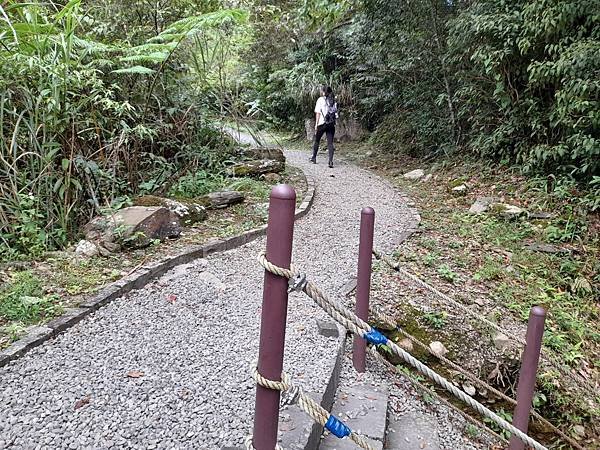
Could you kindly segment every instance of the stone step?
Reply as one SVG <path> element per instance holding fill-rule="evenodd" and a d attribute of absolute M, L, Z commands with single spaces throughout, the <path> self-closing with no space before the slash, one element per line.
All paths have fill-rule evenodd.
<path fill-rule="evenodd" d="M 367 437 L 371 445 L 378 450 L 383 449 L 386 432 L 386 424 L 389 393 L 386 387 L 375 387 L 369 384 L 358 383 L 350 387 L 340 388 L 332 412 L 335 416 L 356 432 Z M 356 444 L 348 438 L 340 439 L 326 431 L 323 435 L 319 449 L 324 450 L 353 450 L 357 448 Z"/>
<path fill-rule="evenodd" d="M 394 418 L 390 417 L 387 430 L 387 434 L 384 449 L 397 450 L 438 450 L 440 449 L 437 425 L 434 418 L 425 415 L 417 412 L 409 412 L 400 417 Z"/>

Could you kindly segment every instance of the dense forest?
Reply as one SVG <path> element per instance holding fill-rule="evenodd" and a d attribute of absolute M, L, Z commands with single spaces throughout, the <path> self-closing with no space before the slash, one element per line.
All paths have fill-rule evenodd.
<path fill-rule="evenodd" d="M 177 183 L 202 180 L 226 168 L 231 142 L 220 133 L 219 125 L 227 120 L 252 119 L 259 125 L 300 131 L 311 111 L 320 83 L 332 84 L 344 115 L 357 121 L 370 133 L 367 138 L 379 152 L 429 158 L 463 155 L 518 166 L 526 173 L 566 177 L 590 194 L 584 197 L 584 208 L 598 209 L 600 153 L 600 4 L 594 0 L 487 1 L 282 0 L 278 2 L 201 0 L 85 2 L 81 0 L 34 2 L 4 1 L 0 3 L 0 233 L 2 259 L 37 254 L 66 245 L 86 219 L 139 193 L 177 189 Z"/>

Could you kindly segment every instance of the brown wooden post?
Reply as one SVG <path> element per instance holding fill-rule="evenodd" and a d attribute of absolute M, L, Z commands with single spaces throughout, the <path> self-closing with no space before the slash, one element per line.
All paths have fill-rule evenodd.
<path fill-rule="evenodd" d="M 267 379 L 280 381 L 283 365 L 288 295 L 288 280 L 265 271 L 262 308 L 258 370 L 261 375 Z M 278 267 L 289 268 L 291 262 L 296 194 L 290 185 L 278 185 L 273 188 L 270 196 L 266 251 L 266 258 Z M 279 414 L 280 392 L 257 385 L 253 434 L 253 445 L 256 450 L 274 450 L 277 442 L 277 438 Z"/>
<path fill-rule="evenodd" d="M 513 420 L 512 424 L 517 428 L 527 434 L 528 429 L 529 416 L 535 388 L 537 371 L 540 356 L 546 313 L 545 308 L 538 306 L 534 306 L 530 312 L 526 336 L 526 345 L 523 352 L 517 391 L 517 404 L 514 409 Z M 515 436 L 512 436 L 509 444 L 509 450 L 524 450 L 525 444 Z"/>
<path fill-rule="evenodd" d="M 364 207 L 361 212 L 360 236 L 358 266 L 356 296 L 356 315 L 364 321 L 368 321 L 370 288 L 371 276 L 375 213 L 372 207 Z M 366 348 L 366 341 L 358 336 L 354 336 L 353 347 L 353 364 L 356 371 L 361 372 L 365 372 Z"/>

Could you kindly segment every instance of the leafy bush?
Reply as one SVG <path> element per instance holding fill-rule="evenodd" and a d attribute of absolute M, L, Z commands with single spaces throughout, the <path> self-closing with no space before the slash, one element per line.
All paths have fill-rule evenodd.
<path fill-rule="evenodd" d="M 61 313 L 62 309 L 55 296 L 50 296 L 44 295 L 41 280 L 30 272 L 17 272 L 7 286 L 0 290 L 0 320 L 18 321 L 25 325 L 34 324 L 45 318 L 54 316 Z"/>
<path fill-rule="evenodd" d="M 600 37 L 597 24 L 599 5 L 593 0 L 496 1 L 485 0 L 476 2 L 459 15 L 452 25 L 449 41 L 449 51 L 457 67 L 458 89 L 457 94 L 458 113 L 463 128 L 467 133 L 469 146 L 478 154 L 514 161 L 529 171 L 563 171 L 579 176 L 588 176 L 600 170 L 600 56 Z"/>

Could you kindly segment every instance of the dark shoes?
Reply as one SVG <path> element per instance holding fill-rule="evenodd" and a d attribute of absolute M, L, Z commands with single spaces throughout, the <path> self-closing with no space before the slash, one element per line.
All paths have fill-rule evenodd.
<path fill-rule="evenodd" d="M 333 168 L 333 162 L 330 161 L 328 166 L 329 168 Z"/>
<path fill-rule="evenodd" d="M 316 160 L 315 158 L 311 158 L 308 160 L 314 164 L 316 164 Z"/>

